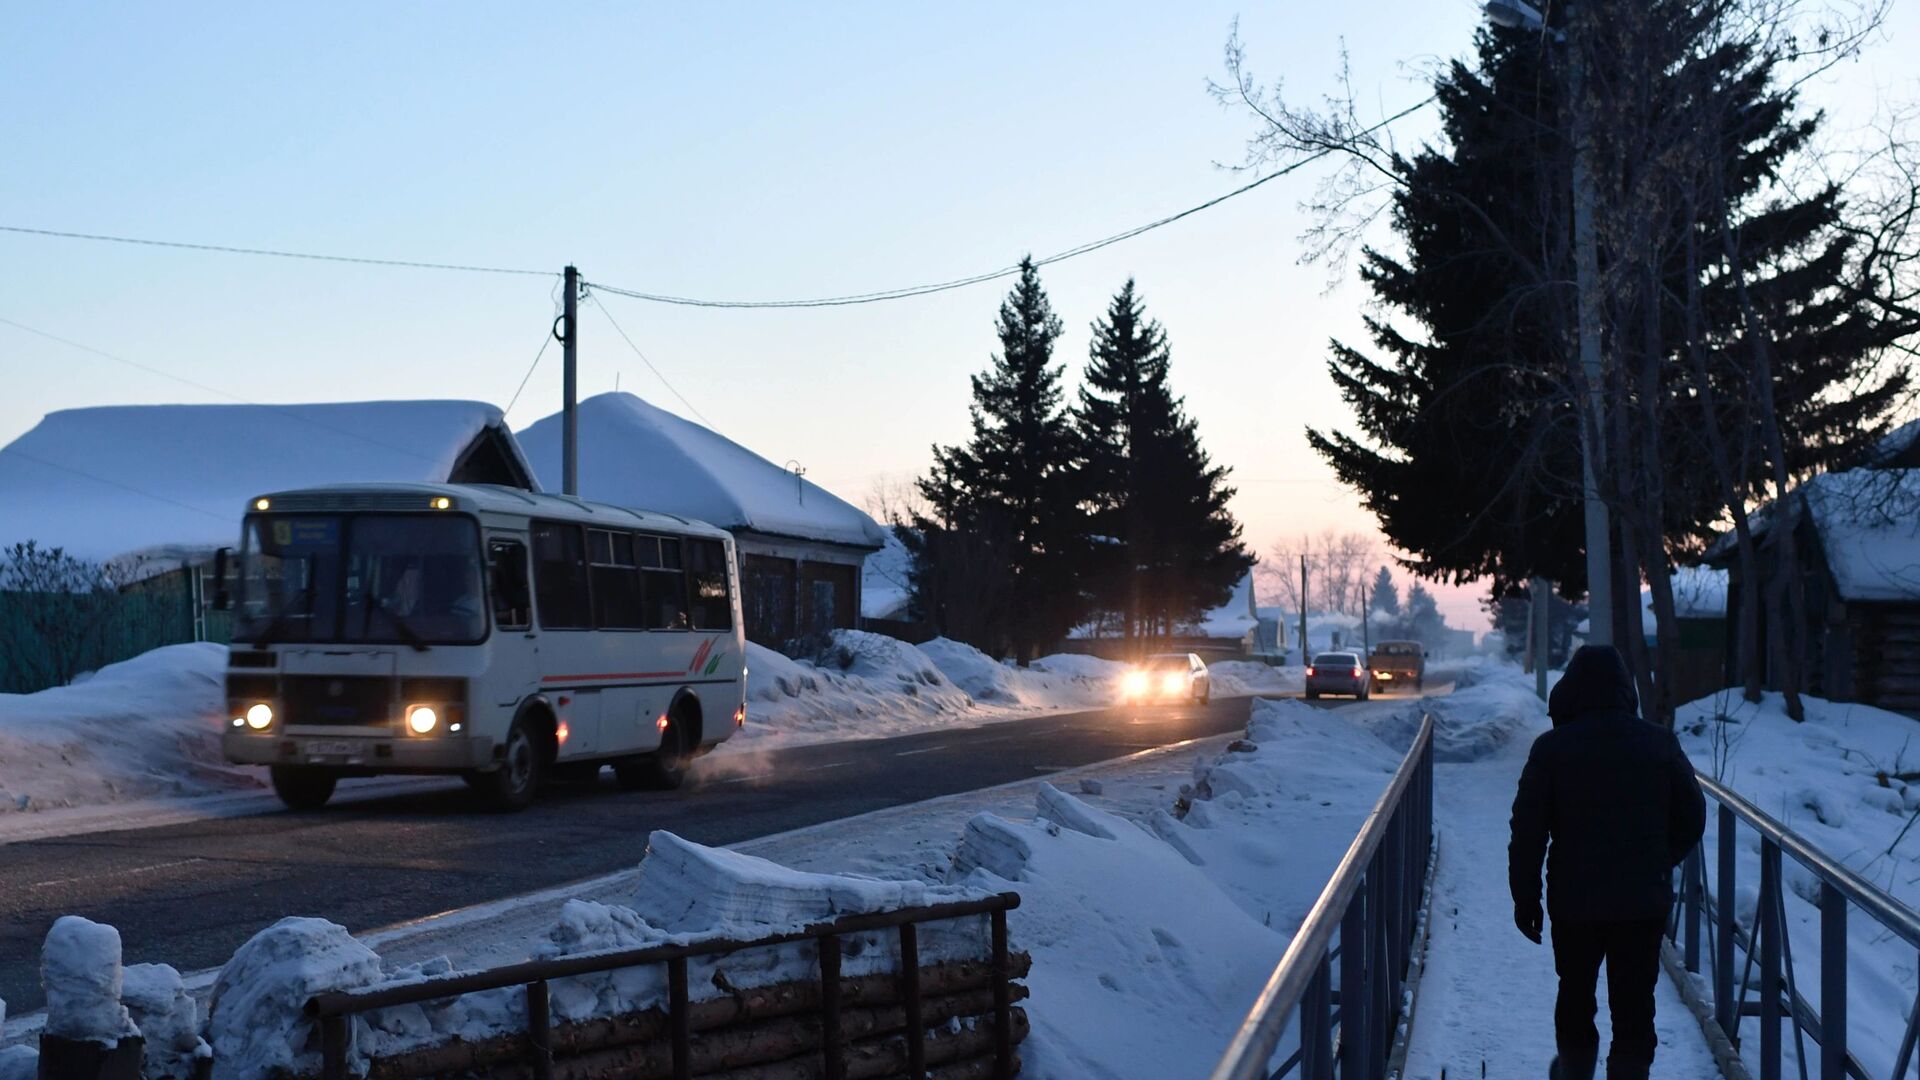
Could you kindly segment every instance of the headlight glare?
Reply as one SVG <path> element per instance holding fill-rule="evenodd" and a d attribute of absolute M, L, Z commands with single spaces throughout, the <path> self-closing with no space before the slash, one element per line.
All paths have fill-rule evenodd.
<path fill-rule="evenodd" d="M 440 721 L 437 712 L 431 705 L 414 705 L 408 709 L 406 719 L 408 728 L 413 734 L 424 735 L 433 731 Z"/>
<path fill-rule="evenodd" d="M 261 702 L 252 705 L 246 710 L 245 721 L 249 727 L 257 731 L 263 731 L 270 727 L 274 718 L 273 708 L 267 703 Z"/>

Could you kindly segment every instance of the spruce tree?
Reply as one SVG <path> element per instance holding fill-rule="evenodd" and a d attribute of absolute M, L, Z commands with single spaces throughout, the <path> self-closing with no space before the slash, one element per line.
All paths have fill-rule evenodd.
<path fill-rule="evenodd" d="M 1371 605 L 1373 609 L 1389 616 L 1398 616 L 1401 612 L 1401 606 L 1397 588 L 1387 567 L 1383 566 L 1378 570 L 1371 589 Z"/>
<path fill-rule="evenodd" d="M 1429 646 L 1438 644 L 1445 626 L 1443 615 L 1439 613 L 1435 599 L 1422 583 L 1415 581 L 1409 589 L 1406 607 L 1406 620 L 1409 636 Z"/>
<path fill-rule="evenodd" d="M 1076 439 L 1063 406 L 1062 367 L 1052 364 L 1052 347 L 1062 330 L 1030 258 L 1021 263 L 1019 280 L 1000 307 L 996 329 L 1002 347 L 985 372 L 972 377 L 971 436 L 965 445 L 934 448 L 935 465 L 917 485 L 934 513 L 916 521 L 915 583 L 922 609 L 944 632 L 994 653 L 1009 652 L 1022 664 L 1066 634 L 1085 612 L 1078 587 L 1084 531 L 1075 469 Z"/>
<path fill-rule="evenodd" d="M 1253 564 L 1227 505 L 1234 492 L 1226 483 L 1228 469 L 1213 464 L 1201 445 L 1195 424 L 1169 386 L 1170 354 L 1163 328 L 1147 316 L 1133 281 L 1129 279 L 1094 326 L 1089 361 L 1075 416 L 1091 532 L 1101 540 L 1093 557 L 1096 602 L 1119 615 L 1129 641 L 1170 635 L 1175 627 L 1226 601 L 1234 586 Z"/>

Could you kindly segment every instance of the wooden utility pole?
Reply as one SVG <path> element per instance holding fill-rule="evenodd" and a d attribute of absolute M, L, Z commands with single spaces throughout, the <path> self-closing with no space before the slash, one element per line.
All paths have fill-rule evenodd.
<path fill-rule="evenodd" d="M 1299 624 L 1303 666 L 1310 663 L 1307 626 L 1308 596 L 1307 557 L 1303 552 L 1300 557 L 1300 572 L 1301 576 Z"/>
<path fill-rule="evenodd" d="M 579 277 L 576 267 L 569 265 L 564 268 L 564 293 L 562 321 L 565 330 L 561 338 L 563 345 L 563 441 L 562 492 L 568 495 L 578 495 L 577 344 L 577 300 Z"/>

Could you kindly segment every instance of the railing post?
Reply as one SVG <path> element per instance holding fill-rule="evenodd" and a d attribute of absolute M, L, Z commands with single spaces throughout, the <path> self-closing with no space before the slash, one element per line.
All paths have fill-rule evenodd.
<path fill-rule="evenodd" d="M 1340 1074 L 1343 1080 L 1364 1080 L 1371 1075 L 1369 1060 L 1369 1012 L 1372 999 L 1368 982 L 1370 949 L 1367 904 L 1367 890 L 1363 885 L 1355 894 L 1342 920 L 1340 935 Z"/>
<path fill-rule="evenodd" d="M 1781 853 L 1778 843 L 1763 834 L 1761 849 L 1761 881 L 1756 926 L 1761 951 L 1760 966 L 1760 1080 L 1779 1080 L 1781 1073 L 1781 1023 L 1782 955 L 1781 935 L 1784 928 L 1780 919 Z"/>
<path fill-rule="evenodd" d="M 923 1016 L 916 923 L 902 923 L 899 929 L 901 964 L 901 995 L 904 1002 L 906 1030 L 905 1035 L 909 1075 L 915 1080 L 924 1080 L 926 1073 L 924 1044 L 925 1040 L 925 1028 Z"/>
<path fill-rule="evenodd" d="M 1716 962 L 1714 976 L 1714 998 L 1717 1023 L 1730 1041 L 1737 1046 L 1739 1041 L 1739 1003 L 1734 1000 L 1734 974 L 1736 859 L 1736 818 L 1731 808 L 1723 804 L 1719 807 L 1717 844 L 1718 870 L 1716 885 Z"/>
<path fill-rule="evenodd" d="M 1012 1001 L 1010 980 L 1011 972 L 1007 911 L 1002 907 L 990 912 L 991 947 L 993 958 L 993 995 L 995 1014 L 994 1077 L 998 1080 L 1011 1080 L 1014 1074 Z"/>
<path fill-rule="evenodd" d="M 1391 967 L 1391 930 L 1392 916 L 1385 876 L 1380 873 L 1381 865 L 1380 853 L 1376 852 L 1375 865 L 1368 872 L 1368 900 L 1372 924 L 1372 973 L 1369 978 L 1370 998 L 1368 1036 L 1371 1042 L 1366 1076 L 1374 1080 L 1384 1080 L 1386 1060 L 1390 1047 L 1395 1003 L 1393 998 L 1395 983 Z"/>
<path fill-rule="evenodd" d="M 1331 962 L 1324 954 L 1317 964 L 1315 975 L 1309 983 L 1298 1010 L 1301 1046 L 1301 1075 L 1304 1080 L 1332 1080 L 1334 1066 L 1332 1046 Z"/>
<path fill-rule="evenodd" d="M 322 1049 L 322 1075 L 325 1080 L 347 1080 L 347 1048 L 350 1017 L 343 1014 L 334 1014 L 323 1017 L 320 1022 Z"/>
<path fill-rule="evenodd" d="M 1839 888 L 1822 880 L 1820 894 L 1821 949 L 1820 1080 L 1844 1080 L 1847 1051 L 1847 900 Z"/>
<path fill-rule="evenodd" d="M 544 980 L 527 983 L 526 988 L 526 1002 L 528 1021 L 528 1049 L 531 1072 L 535 1080 L 552 1080 L 552 1057 L 548 984 Z"/>
<path fill-rule="evenodd" d="M 1697 845 L 1687 856 L 1682 869 L 1683 879 L 1682 890 L 1683 946 L 1685 969 L 1690 973 L 1698 973 L 1700 969 L 1701 890 L 1702 856 L 1701 848 Z"/>
<path fill-rule="evenodd" d="M 821 979 L 822 1077 L 826 1080 L 844 1080 L 844 1053 L 841 1035 L 841 942 L 837 935 L 827 935 L 818 939 L 818 959 Z"/>
<path fill-rule="evenodd" d="M 688 976 L 688 962 L 686 958 L 675 958 L 667 962 L 669 994 L 670 1054 L 673 1080 L 691 1080 L 690 1046 L 690 1014 Z"/>

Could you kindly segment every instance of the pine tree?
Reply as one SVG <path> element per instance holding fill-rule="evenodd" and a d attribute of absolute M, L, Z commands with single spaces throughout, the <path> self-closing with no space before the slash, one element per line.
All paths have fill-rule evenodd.
<path fill-rule="evenodd" d="M 1401 612 L 1401 605 L 1397 588 L 1387 567 L 1381 566 L 1375 578 L 1371 590 L 1371 605 L 1374 610 L 1389 616 L 1398 616 Z"/>
<path fill-rule="evenodd" d="M 996 327 L 1001 347 L 986 371 L 972 377 L 971 437 L 964 446 L 934 447 L 934 467 L 917 483 L 933 514 L 915 521 L 915 587 L 922 611 L 946 633 L 992 652 L 1009 652 L 1023 665 L 1040 649 L 1062 638 L 1084 613 L 1079 587 L 1084 532 L 1075 462 L 1077 442 L 1063 405 L 1062 367 L 1052 364 L 1052 347 L 1062 330 L 1030 258 L 1021 263 L 1020 278 L 1000 308 Z"/>
<path fill-rule="evenodd" d="M 1409 588 L 1406 606 L 1406 621 L 1409 635 L 1414 639 L 1430 646 L 1438 643 L 1445 627 L 1444 618 L 1438 611 L 1436 599 L 1422 583 L 1415 581 Z"/>
<path fill-rule="evenodd" d="M 1146 315 L 1132 279 L 1128 281 L 1093 328 L 1089 362 L 1075 417 L 1091 531 L 1104 540 L 1095 558 L 1095 602 L 1120 614 L 1129 641 L 1170 635 L 1176 626 L 1227 600 L 1234 586 L 1253 564 L 1227 505 L 1234 492 L 1226 483 L 1228 469 L 1213 464 L 1199 442 L 1197 427 L 1169 386 L 1170 355 L 1164 330 Z"/>

